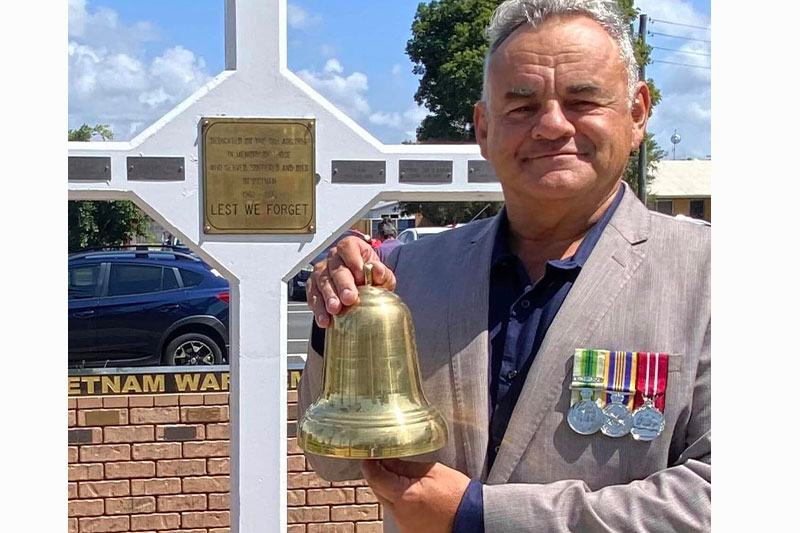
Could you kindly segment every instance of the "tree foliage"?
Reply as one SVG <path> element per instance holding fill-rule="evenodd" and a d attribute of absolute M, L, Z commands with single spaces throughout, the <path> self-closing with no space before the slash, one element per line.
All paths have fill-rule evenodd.
<path fill-rule="evenodd" d="M 149 218 L 130 201 L 68 201 L 68 249 L 70 253 L 86 247 L 124 245 L 139 236 L 148 236 Z M 105 140 L 113 139 L 113 134 L 107 125 L 90 126 L 84 124 L 79 128 L 68 131 L 68 141 L 90 141 L 96 135 Z"/>
<path fill-rule="evenodd" d="M 503 206 L 503 202 L 402 202 L 401 207 L 403 215 L 420 213 L 428 221 L 437 226 L 444 226 L 469 222 L 475 219 L 480 219 L 496 215 Z"/>
<path fill-rule="evenodd" d="M 418 141 L 424 143 L 474 142 L 473 105 L 481 98 L 483 61 L 488 45 L 485 34 L 492 12 L 503 0 L 436 0 L 419 4 L 412 26 L 412 38 L 407 42 L 406 51 L 414 65 L 414 73 L 422 76 L 414 99 L 430 111 L 417 130 Z M 648 161 L 648 183 L 652 178 L 654 164 L 666 154 L 648 133 L 647 139 Z M 634 41 L 635 56 L 640 65 L 649 65 L 651 48 L 636 35 Z M 637 191 L 638 149 L 631 156 L 625 172 L 625 180 Z M 633 0 L 617 0 L 623 15 L 632 27 L 639 15 L 639 10 L 633 4 Z M 648 79 L 652 108 L 660 102 L 661 96 L 652 79 Z"/>

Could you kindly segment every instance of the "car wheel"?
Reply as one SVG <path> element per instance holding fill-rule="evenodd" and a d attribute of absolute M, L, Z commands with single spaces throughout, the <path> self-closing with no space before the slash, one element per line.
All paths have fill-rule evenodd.
<path fill-rule="evenodd" d="M 164 358 L 164 364 L 170 366 L 218 365 L 222 363 L 222 352 L 220 348 L 214 340 L 207 336 L 199 333 L 188 333 L 179 336 L 172 340 L 168 345 L 165 351 Z"/>

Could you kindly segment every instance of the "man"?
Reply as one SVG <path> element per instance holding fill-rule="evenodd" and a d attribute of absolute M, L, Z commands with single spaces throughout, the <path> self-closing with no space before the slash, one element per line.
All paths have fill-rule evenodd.
<path fill-rule="evenodd" d="M 397 232 L 393 224 L 388 220 L 384 220 L 379 224 L 378 235 L 382 242 L 382 243 L 376 250 L 379 258 L 381 262 L 386 262 L 388 257 L 394 249 L 402 244 L 401 242 L 397 240 Z"/>
<path fill-rule="evenodd" d="M 384 265 L 367 245 L 344 240 L 312 275 L 309 301 L 320 333 L 343 308 L 356 302 L 356 285 L 364 283 L 363 263 L 374 262 L 373 283 L 396 291 L 413 312 L 424 393 L 447 419 L 451 437 L 445 449 L 413 461 L 345 461 L 306 455 L 313 468 L 327 480 L 365 478 L 385 507 L 384 531 L 422 532 L 703 531 L 710 530 L 710 229 L 648 211 L 621 181 L 627 159 L 643 138 L 650 106 L 647 85 L 639 81 L 629 34 L 613 0 L 509 0 L 497 8 L 490 26 L 482 99 L 474 108 L 475 133 L 483 156 L 492 163 L 503 188 L 506 206 L 499 215 L 396 249 Z M 664 428 L 656 427 L 649 441 L 604 431 L 585 431 L 568 419 L 576 399 L 571 387 L 579 349 L 635 351 L 649 364 L 651 351 L 670 355 L 653 394 L 662 404 Z M 323 348 L 315 332 L 298 393 L 301 411 L 315 399 L 320 388 Z"/>

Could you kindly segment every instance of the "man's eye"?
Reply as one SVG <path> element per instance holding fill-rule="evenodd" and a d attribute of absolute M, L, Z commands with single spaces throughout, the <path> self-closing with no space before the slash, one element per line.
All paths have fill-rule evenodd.
<path fill-rule="evenodd" d="M 596 102 L 587 100 L 576 100 L 568 103 L 572 107 L 582 108 L 593 107 L 597 105 Z"/>
<path fill-rule="evenodd" d="M 533 107 L 529 106 L 521 106 L 516 108 L 515 108 L 510 111 L 511 114 L 520 114 L 529 113 L 534 111 Z"/>

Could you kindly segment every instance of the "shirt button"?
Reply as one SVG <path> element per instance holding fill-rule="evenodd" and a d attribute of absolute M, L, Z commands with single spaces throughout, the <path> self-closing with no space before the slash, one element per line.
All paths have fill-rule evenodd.
<path fill-rule="evenodd" d="M 510 370 L 506 375 L 506 376 L 509 381 L 514 379 L 518 374 L 517 370 Z"/>
<path fill-rule="evenodd" d="M 524 300 L 521 302 L 521 306 L 526 309 L 531 305 L 529 300 Z"/>

